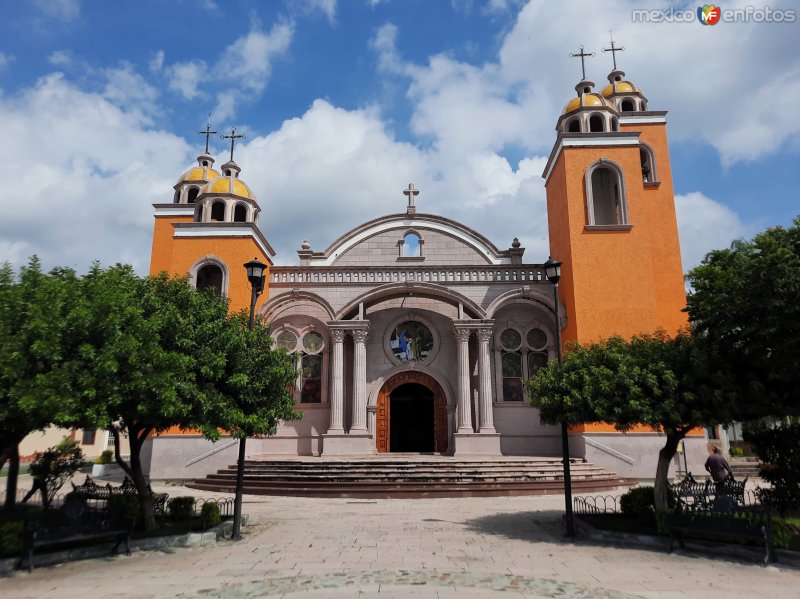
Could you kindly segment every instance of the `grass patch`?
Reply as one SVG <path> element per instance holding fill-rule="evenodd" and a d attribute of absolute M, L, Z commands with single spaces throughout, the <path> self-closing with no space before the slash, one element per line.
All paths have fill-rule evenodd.
<path fill-rule="evenodd" d="M 25 475 L 29 473 L 29 464 L 20 465 L 19 471 L 18 475 Z M 9 474 L 9 469 L 7 465 L 0 470 L 0 478 L 7 478 Z"/>

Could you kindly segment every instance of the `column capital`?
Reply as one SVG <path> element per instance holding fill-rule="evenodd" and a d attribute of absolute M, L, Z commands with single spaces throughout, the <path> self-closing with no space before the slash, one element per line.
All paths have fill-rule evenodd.
<path fill-rule="evenodd" d="M 354 329 L 350 331 L 352 336 L 355 343 L 361 343 L 363 344 L 366 340 L 369 334 L 369 329 L 367 326 L 366 328 Z"/>
<path fill-rule="evenodd" d="M 456 326 L 455 325 L 453 329 L 455 338 L 459 342 L 468 342 L 472 331 L 468 328 Z"/>
<path fill-rule="evenodd" d="M 342 329 L 330 329 L 330 333 L 332 340 L 336 343 L 343 343 L 346 331 Z"/>
<path fill-rule="evenodd" d="M 487 342 L 491 340 L 494 331 L 492 327 L 483 327 L 476 330 L 476 334 L 479 341 L 483 342 Z"/>

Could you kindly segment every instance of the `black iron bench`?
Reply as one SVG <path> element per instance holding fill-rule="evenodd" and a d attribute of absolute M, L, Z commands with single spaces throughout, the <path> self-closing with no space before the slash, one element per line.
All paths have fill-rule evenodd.
<path fill-rule="evenodd" d="M 776 561 L 775 553 L 772 541 L 772 530 L 771 511 L 744 511 L 740 510 L 728 511 L 698 511 L 677 510 L 668 516 L 668 523 L 670 530 L 670 552 L 673 551 L 675 538 L 679 541 L 681 548 L 684 548 L 684 534 L 688 534 L 693 537 L 704 538 L 710 540 L 752 540 L 763 544 L 765 549 L 764 566 Z"/>
<path fill-rule="evenodd" d="M 109 483 L 103 486 L 98 485 L 88 475 L 83 484 L 77 486 L 72 482 L 73 489 L 72 494 L 88 499 L 99 500 L 108 500 L 111 496 L 118 495 L 137 495 L 137 490 L 135 485 L 127 476 L 119 487 L 112 487 Z M 152 497 L 154 508 L 154 512 L 159 515 L 165 515 L 167 501 L 170 496 L 166 493 L 154 493 L 149 485 L 147 485 Z"/>
<path fill-rule="evenodd" d="M 29 572 L 34 568 L 34 555 L 41 549 L 64 547 L 107 541 L 115 543 L 111 551 L 112 556 L 118 552 L 120 545 L 124 543 L 126 555 L 130 555 L 129 543 L 132 524 L 132 520 L 113 517 L 105 510 L 90 509 L 87 505 L 85 499 L 75 494 L 67 498 L 59 510 L 46 514 L 52 521 L 39 521 L 25 520 L 23 532 L 23 552 L 17 566 L 21 568 L 26 559 Z"/>
<path fill-rule="evenodd" d="M 682 509 L 691 511 L 704 510 L 708 509 L 711 498 L 714 494 L 713 483 L 710 481 L 698 482 L 693 478 L 691 473 L 688 473 L 680 482 L 670 485 L 672 491 L 678 504 Z"/>

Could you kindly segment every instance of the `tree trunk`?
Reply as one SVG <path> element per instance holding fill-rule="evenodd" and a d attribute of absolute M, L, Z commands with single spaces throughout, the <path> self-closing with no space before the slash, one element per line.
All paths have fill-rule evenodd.
<path fill-rule="evenodd" d="M 120 434 L 118 429 L 113 429 L 115 445 L 115 460 L 136 486 L 143 526 L 147 530 L 154 530 L 158 527 L 155 518 L 152 496 L 141 467 L 140 454 L 142 443 L 141 439 L 146 439 L 151 429 L 137 432 L 128 427 L 130 451 L 130 466 L 122 459 L 120 449 Z"/>
<path fill-rule="evenodd" d="M 685 433 L 677 433 L 674 431 L 668 431 L 665 446 L 659 451 L 659 455 L 654 486 L 655 507 L 657 512 L 668 510 L 667 490 L 668 488 L 668 475 L 670 462 L 676 453 L 679 441 L 685 436 Z"/>
<path fill-rule="evenodd" d="M 14 440 L 12 445 L 6 447 L 4 451 L 9 461 L 9 471 L 7 479 L 5 504 L 4 506 L 5 510 L 11 511 L 15 509 L 19 470 L 20 462 L 18 441 Z"/>

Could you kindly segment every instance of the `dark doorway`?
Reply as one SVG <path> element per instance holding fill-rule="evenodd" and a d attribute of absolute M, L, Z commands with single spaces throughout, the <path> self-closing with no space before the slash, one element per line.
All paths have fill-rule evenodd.
<path fill-rule="evenodd" d="M 390 442 L 389 446 L 391 452 L 433 452 L 435 448 L 434 419 L 434 395 L 432 391 L 423 385 L 415 383 L 409 383 L 398 386 L 390 395 Z"/>

